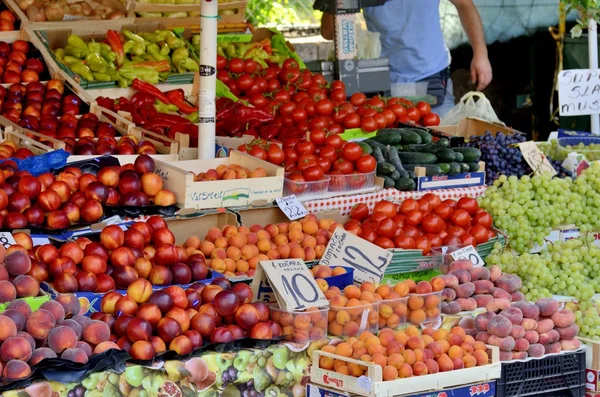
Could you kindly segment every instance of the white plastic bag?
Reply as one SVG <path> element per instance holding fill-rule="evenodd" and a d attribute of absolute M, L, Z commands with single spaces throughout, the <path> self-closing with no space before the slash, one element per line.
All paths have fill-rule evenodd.
<path fill-rule="evenodd" d="M 499 120 L 490 102 L 483 93 L 473 91 L 464 95 L 460 100 L 447 114 L 441 121 L 440 125 L 454 125 L 459 123 L 461 119 L 469 117 L 478 118 L 490 122 L 505 125 L 504 123 Z"/>

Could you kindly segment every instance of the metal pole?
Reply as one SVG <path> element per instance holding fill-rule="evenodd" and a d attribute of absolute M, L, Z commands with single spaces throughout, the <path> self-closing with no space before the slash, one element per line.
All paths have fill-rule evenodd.
<path fill-rule="evenodd" d="M 597 29 L 597 25 L 596 21 L 591 17 L 588 22 L 588 43 L 589 65 L 589 69 L 595 70 L 598 69 L 598 46 Z M 600 114 L 591 114 L 591 130 L 592 134 L 596 135 L 600 134 Z"/>
<path fill-rule="evenodd" d="M 218 0 L 202 0 L 201 5 L 200 28 L 201 35 L 200 50 L 200 72 L 198 102 L 199 110 L 198 159 L 210 159 L 215 157 L 215 137 L 216 107 L 215 103 L 216 89 L 216 52 L 218 12 Z"/>

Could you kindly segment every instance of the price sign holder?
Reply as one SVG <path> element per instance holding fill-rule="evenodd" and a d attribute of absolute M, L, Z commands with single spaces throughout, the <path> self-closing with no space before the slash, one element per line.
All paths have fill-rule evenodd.
<path fill-rule="evenodd" d="M 290 196 L 282 197 L 276 199 L 276 203 L 281 210 L 287 217 L 289 220 L 293 221 L 304 217 L 310 213 L 306 209 L 300 202 L 294 194 Z"/>
<path fill-rule="evenodd" d="M 519 143 L 519 147 L 525 160 L 532 169 L 536 175 L 540 175 L 547 172 L 551 173 L 553 177 L 557 172 L 552 165 L 538 147 L 535 142 L 531 141 L 526 141 L 528 142 Z"/>
<path fill-rule="evenodd" d="M 271 286 L 274 296 L 280 308 L 289 311 L 302 311 L 310 307 L 322 308 L 328 306 L 328 302 L 323 293 L 318 286 L 314 278 L 303 261 L 298 259 L 288 259 L 286 260 L 260 261 L 257 267 L 252 286 L 253 294 L 256 299 L 260 299 L 260 290 L 262 285 L 264 289 L 265 281 Z"/>
<path fill-rule="evenodd" d="M 0 244 L 6 249 L 12 245 L 16 245 L 16 242 L 14 238 L 10 232 L 0 232 Z"/>
<path fill-rule="evenodd" d="M 485 265 L 485 263 L 478 253 L 476 249 L 471 245 L 463 248 L 455 251 L 450 254 L 454 260 L 469 260 L 473 263 L 474 267 L 481 267 Z"/>
<path fill-rule="evenodd" d="M 354 268 L 354 280 L 361 283 L 368 282 L 373 282 L 377 283 L 381 282 L 386 269 L 392 259 L 392 252 L 383 249 L 340 228 L 337 228 L 331 238 L 321 258 L 320 264 L 327 266 L 348 266 Z"/>

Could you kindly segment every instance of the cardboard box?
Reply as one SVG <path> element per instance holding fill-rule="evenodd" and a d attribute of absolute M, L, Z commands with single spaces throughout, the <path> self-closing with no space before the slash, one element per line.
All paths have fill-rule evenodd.
<path fill-rule="evenodd" d="M 185 211 L 175 217 L 165 219 L 169 229 L 174 235 L 176 240 L 176 244 L 182 244 L 186 241 L 188 237 L 196 235 L 203 240 L 207 231 L 212 227 L 216 227 L 220 229 L 228 225 L 240 226 L 236 214 L 228 211 L 220 212 L 214 210 L 203 214 L 193 213 L 186 215 Z"/>
<path fill-rule="evenodd" d="M 284 213 L 275 204 L 263 207 L 254 207 L 236 208 L 233 212 L 237 214 L 240 225 L 249 227 L 254 224 L 266 225 L 269 224 L 275 224 L 285 222 L 290 222 Z M 332 219 L 341 224 L 343 224 L 348 220 L 348 216 L 342 216 L 338 210 L 329 210 L 312 213 L 319 219 Z"/>
<path fill-rule="evenodd" d="M 204 209 L 215 208 L 238 207 L 250 205 L 257 203 L 265 205 L 282 196 L 283 189 L 284 169 L 244 153 L 232 150 L 230 157 L 210 160 L 191 160 L 168 164 L 160 161 L 156 162 L 156 173 L 162 177 L 164 187 L 174 192 L 177 198 L 177 204 L 182 208 Z M 220 165 L 236 164 L 251 170 L 261 167 L 268 173 L 266 178 L 221 180 L 207 182 L 194 182 L 195 174 L 211 169 L 215 169 Z"/>
<path fill-rule="evenodd" d="M 454 125 L 433 127 L 433 129 L 453 136 L 458 136 L 468 138 L 473 135 L 480 136 L 484 135 L 487 131 L 491 132 L 494 137 L 499 131 L 506 135 L 515 134 L 523 134 L 523 133 L 515 129 L 498 124 L 492 123 L 476 118 L 463 118 L 458 124 Z"/>

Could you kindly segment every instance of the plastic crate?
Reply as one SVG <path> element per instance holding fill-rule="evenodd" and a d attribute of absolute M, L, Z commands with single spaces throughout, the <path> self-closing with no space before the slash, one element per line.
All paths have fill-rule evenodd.
<path fill-rule="evenodd" d="M 585 350 L 575 352 L 549 356 L 539 359 L 506 363 L 502 363 L 502 376 L 497 382 L 497 395 L 508 397 L 519 396 L 550 395 L 571 396 L 576 397 L 585 395 Z"/>

